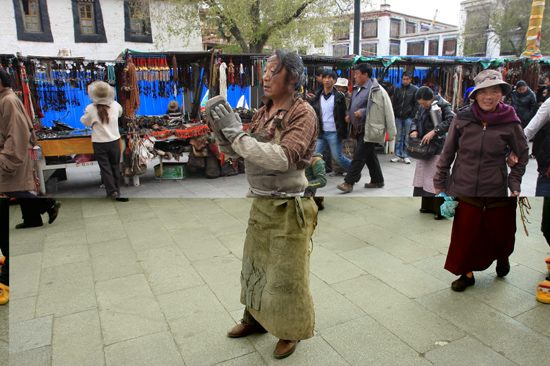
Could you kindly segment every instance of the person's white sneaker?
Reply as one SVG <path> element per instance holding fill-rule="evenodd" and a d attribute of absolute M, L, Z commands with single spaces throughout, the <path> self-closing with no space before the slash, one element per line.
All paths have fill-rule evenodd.
<path fill-rule="evenodd" d="M 405 164 L 410 164 L 411 162 L 409 158 L 404 158 L 403 160 Z"/>
<path fill-rule="evenodd" d="M 395 163 L 402 162 L 403 160 L 403 158 L 397 157 L 389 160 L 391 161 L 389 162 Z"/>

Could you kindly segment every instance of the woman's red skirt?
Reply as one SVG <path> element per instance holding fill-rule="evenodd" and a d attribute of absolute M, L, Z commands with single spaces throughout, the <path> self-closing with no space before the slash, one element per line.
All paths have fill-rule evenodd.
<path fill-rule="evenodd" d="M 516 206 L 514 198 L 514 204 L 501 207 L 488 208 L 484 209 L 465 202 L 460 201 L 455 213 L 449 250 L 444 268 L 456 275 L 462 275 L 472 271 L 481 271 L 486 269 L 496 260 L 505 260 L 510 256 L 514 249 L 516 226 Z"/>

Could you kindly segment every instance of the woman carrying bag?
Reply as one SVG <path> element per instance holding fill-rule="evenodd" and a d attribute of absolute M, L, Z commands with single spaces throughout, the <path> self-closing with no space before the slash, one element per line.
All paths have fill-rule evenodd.
<path fill-rule="evenodd" d="M 81 117 L 82 124 L 92 128 L 92 140 L 95 158 L 98 162 L 108 198 L 113 198 L 120 199 L 120 162 L 121 158 L 120 137 L 118 119 L 122 116 L 123 112 L 122 106 L 115 100 L 115 89 L 108 84 L 102 81 L 95 81 L 88 86 L 88 94 L 93 103 L 87 106 L 85 110 L 85 114 Z"/>
<path fill-rule="evenodd" d="M 440 96 L 434 94 L 432 90 L 427 86 L 422 86 L 416 92 L 415 97 L 421 108 L 418 111 L 412 121 L 410 137 L 420 139 L 423 145 L 432 145 L 430 150 L 434 153 L 425 159 L 417 159 L 413 184 L 413 196 L 422 197 L 420 212 L 425 213 L 434 213 L 434 219 L 439 220 L 443 218 L 440 211 L 440 207 L 444 199 L 435 197 L 435 188 L 433 182 L 433 178 L 436 172 L 439 158 L 445 142 L 445 137 L 451 123 L 455 115 L 451 108 L 451 105 Z"/>
<path fill-rule="evenodd" d="M 449 133 L 438 163 L 434 183 L 436 193 L 445 192 L 450 196 L 459 196 L 459 204 L 456 210 L 452 228 L 451 241 L 445 265 L 445 269 L 460 277 L 450 287 L 455 291 L 462 291 L 475 283 L 473 271 L 484 271 L 496 260 L 496 274 L 500 277 L 506 276 L 510 270 L 509 257 L 514 249 L 516 225 L 516 208 L 522 179 L 528 159 L 528 146 L 521 127 L 520 121 L 512 107 L 505 104 L 500 99 L 511 91 L 511 86 L 502 79 L 502 75 L 494 70 L 484 70 L 475 77 L 475 88 L 469 96 L 475 101 L 470 105 L 459 110 L 449 129 Z M 518 157 L 518 161 L 507 174 L 506 155 L 512 150 Z M 452 163 L 453 167 L 447 190 L 447 177 Z M 512 197 L 508 198 L 508 191 Z"/>

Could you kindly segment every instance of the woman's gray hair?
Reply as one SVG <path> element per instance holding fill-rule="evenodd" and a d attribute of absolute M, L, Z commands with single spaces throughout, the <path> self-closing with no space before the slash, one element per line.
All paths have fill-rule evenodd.
<path fill-rule="evenodd" d="M 304 84 L 305 80 L 304 70 L 302 58 L 297 54 L 286 49 L 277 49 L 270 57 L 278 57 L 278 63 L 276 69 L 275 74 L 279 73 L 282 69 L 283 66 L 287 71 L 286 82 L 290 82 L 293 76 L 297 77 L 296 82 L 294 86 L 294 91 L 300 91 L 301 86 Z"/>

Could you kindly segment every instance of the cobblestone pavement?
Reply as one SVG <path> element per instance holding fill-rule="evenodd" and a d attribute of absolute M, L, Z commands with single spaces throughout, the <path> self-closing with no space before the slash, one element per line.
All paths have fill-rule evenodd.
<path fill-rule="evenodd" d="M 283 360 L 275 360 L 271 355 L 277 340 L 269 333 L 240 339 L 226 338 L 226 332 L 241 318 L 243 307 L 239 301 L 242 251 L 250 205 L 249 199 L 132 199 L 126 203 L 103 199 L 64 199 L 58 219 L 53 225 L 16 231 L 13 226 L 21 221 L 19 206 L 10 206 L 11 270 L 10 333 L 10 365 L 225 365 L 518 365 L 542 365 L 550 347 L 550 306 L 535 301 L 536 286 L 547 273 L 544 259 L 550 255 L 550 250 L 540 231 L 542 199 L 530 198 L 529 237 L 524 234 L 519 214 L 515 250 L 510 259 L 512 268 L 507 278 L 496 278 L 493 267 L 476 274 L 476 284 L 462 293 L 454 293 L 449 286 L 456 277 L 443 269 L 452 223 L 451 219 L 436 221 L 429 215 L 419 213 L 420 201 L 415 198 L 346 197 L 326 198 L 326 209 L 320 212 L 311 257 L 311 288 L 316 314 L 315 337 L 301 342 L 293 355 Z"/>
<path fill-rule="evenodd" d="M 192 173 L 184 180 L 164 180 L 160 182 L 154 177 L 154 166 L 159 163 L 157 159 L 152 161 L 145 175 L 140 176 L 140 186 L 122 186 L 121 192 L 125 197 L 154 198 L 227 198 L 231 197 L 238 198 L 244 197 L 248 189 L 248 184 L 244 174 L 213 179 L 206 179 L 202 171 Z M 318 190 L 318 194 L 329 197 L 336 196 L 399 197 L 408 197 L 412 196 L 413 189 L 412 185 L 416 163 L 416 159 L 411 159 L 412 164 L 396 163 L 389 162 L 396 155 L 386 155 L 380 150 L 378 156 L 385 179 L 385 187 L 378 189 L 365 189 L 363 184 L 370 181 L 368 169 L 364 167 L 361 181 L 355 185 L 354 191 L 348 194 L 344 194 L 335 187 L 343 181 L 344 176 L 328 177 L 327 187 Z M 102 198 L 106 196 L 105 189 L 100 187 L 101 181 L 98 166 L 71 168 L 67 169 L 67 181 L 58 181 L 57 186 L 49 184 L 49 194 L 56 197 L 75 198 Z M 522 195 L 530 197 L 534 196 L 537 177 L 537 165 L 535 159 L 530 159 L 521 187 Z"/>

